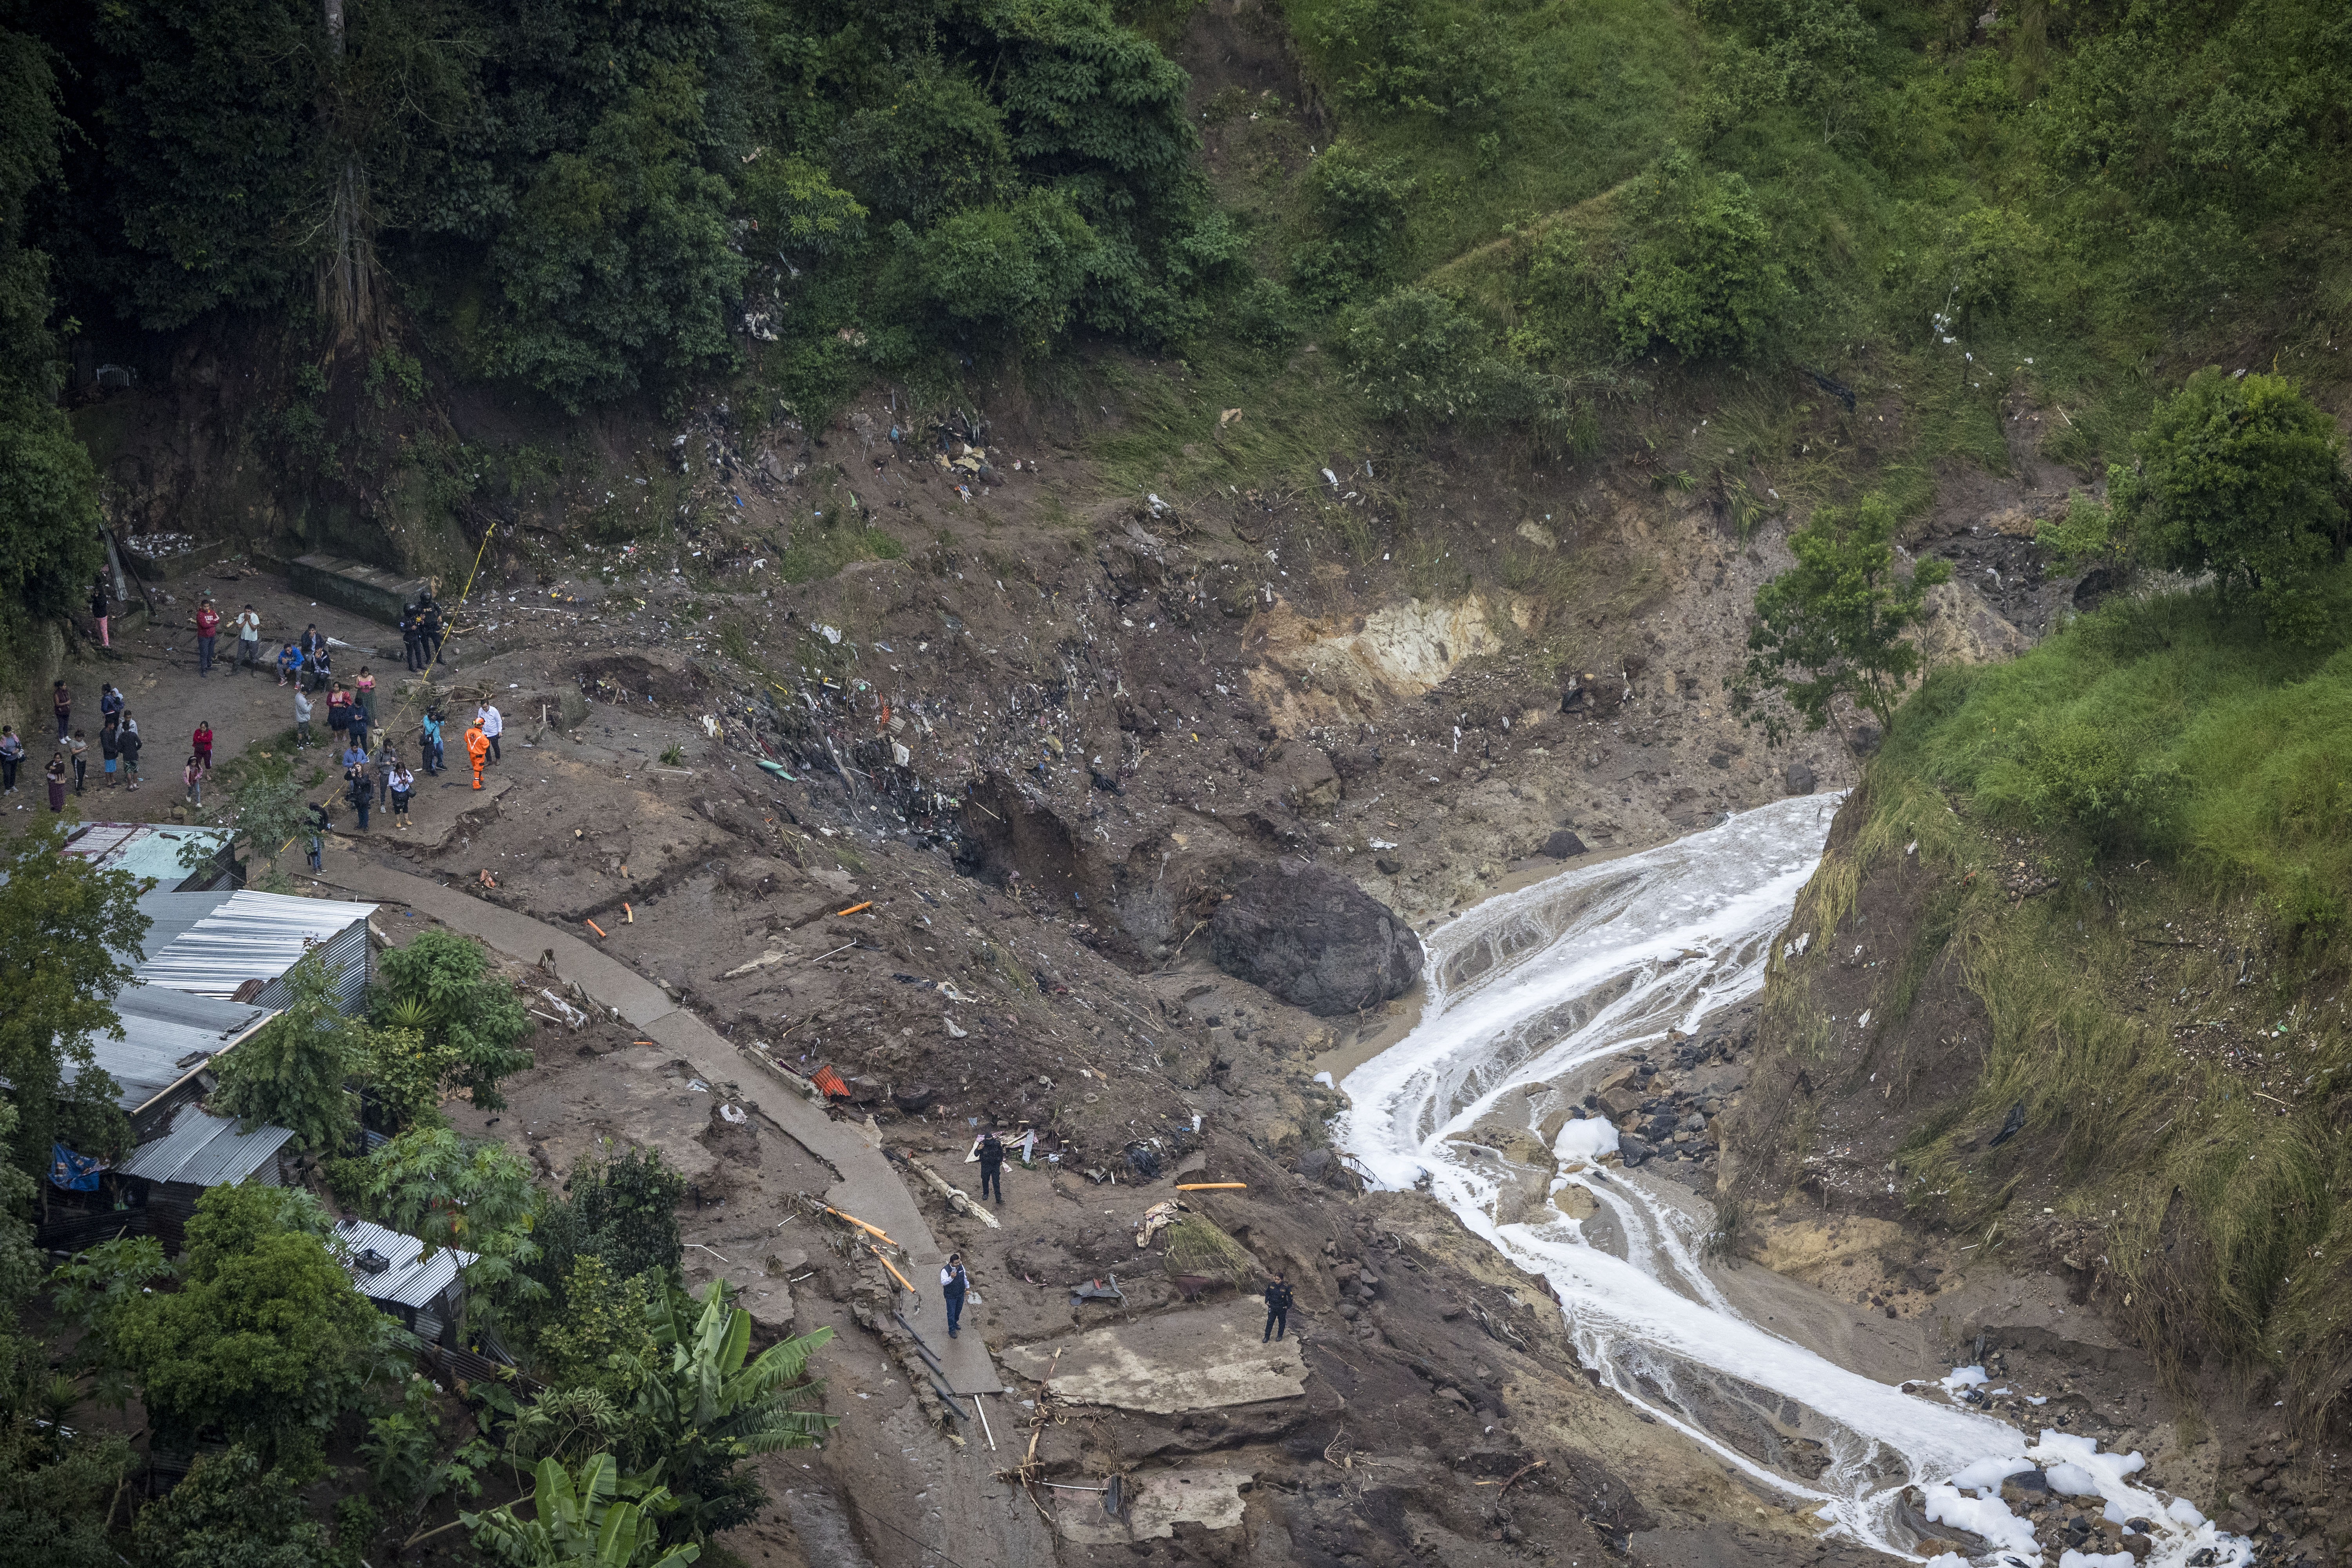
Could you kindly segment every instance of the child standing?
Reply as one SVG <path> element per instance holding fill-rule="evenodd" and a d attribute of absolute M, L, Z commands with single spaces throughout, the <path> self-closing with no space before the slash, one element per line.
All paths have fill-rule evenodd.
<path fill-rule="evenodd" d="M 74 732 L 69 748 L 71 764 L 75 782 L 74 792 L 77 795 L 86 793 L 87 753 L 89 745 L 84 730 L 77 729 Z"/>
<path fill-rule="evenodd" d="M 192 753 L 184 767 L 184 783 L 191 807 L 201 808 L 205 770 L 198 757 Z"/>

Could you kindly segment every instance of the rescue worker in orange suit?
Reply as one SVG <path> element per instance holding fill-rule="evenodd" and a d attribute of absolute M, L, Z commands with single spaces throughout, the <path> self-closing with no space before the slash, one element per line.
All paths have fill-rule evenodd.
<path fill-rule="evenodd" d="M 465 742 L 471 760 L 473 773 L 473 789 L 479 790 L 483 788 L 482 773 L 489 750 L 489 741 L 478 721 L 467 729 L 465 734 Z"/>

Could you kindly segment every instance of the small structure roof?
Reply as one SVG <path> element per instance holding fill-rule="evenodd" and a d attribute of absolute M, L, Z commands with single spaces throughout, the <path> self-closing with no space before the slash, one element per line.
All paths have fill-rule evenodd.
<path fill-rule="evenodd" d="M 374 905 L 271 894 L 247 889 L 239 889 L 152 953 L 135 971 L 139 980 L 205 995 L 229 998 L 248 980 L 272 982 L 292 969 L 312 947 L 325 942 L 367 919 Z"/>
<path fill-rule="evenodd" d="M 145 823 L 89 823 L 73 831 L 62 852 L 91 862 L 97 868 L 122 870 L 152 881 L 162 889 L 200 887 L 219 878 L 225 869 L 219 858 L 230 842 L 230 835 L 222 831 Z M 192 869 L 181 860 L 184 848 L 193 841 L 200 846 L 204 859 Z"/>
<path fill-rule="evenodd" d="M 266 1124 L 241 1134 L 237 1120 L 215 1116 L 191 1105 L 180 1111 L 168 1136 L 139 1148 L 121 1170 L 122 1174 L 154 1181 L 207 1187 L 236 1185 L 262 1168 L 294 1135 L 290 1130 Z"/>
<path fill-rule="evenodd" d="M 347 1219 L 337 1224 L 334 1233 L 345 1250 L 343 1261 L 355 1287 L 368 1298 L 419 1310 L 429 1306 L 456 1282 L 460 1269 L 476 1260 L 478 1255 L 446 1247 L 434 1249 L 429 1258 L 422 1239 L 363 1220 Z M 369 1249 L 388 1260 L 388 1267 L 373 1274 L 361 1267 L 357 1259 Z"/>
<path fill-rule="evenodd" d="M 118 1081 L 121 1109 L 134 1114 L 275 1016 L 273 1009 L 193 994 L 172 988 L 134 983 L 118 993 L 113 1003 L 123 1030 L 123 1039 L 94 1035 L 90 1042 L 95 1063 Z"/>

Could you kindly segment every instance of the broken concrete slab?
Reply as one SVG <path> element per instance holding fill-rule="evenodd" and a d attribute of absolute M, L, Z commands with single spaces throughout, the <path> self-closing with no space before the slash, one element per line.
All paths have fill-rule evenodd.
<path fill-rule="evenodd" d="M 1254 1298 L 1244 1298 L 1213 1306 L 1125 1322 L 1049 1342 L 1006 1349 L 1000 1353 L 1004 1364 L 1030 1379 L 1042 1379 L 1060 1352 L 1051 1388 L 1059 1399 L 1158 1414 L 1200 1411 L 1299 1397 L 1304 1394 L 1307 1368 L 1296 1337 L 1263 1344 L 1264 1310 Z"/>
<path fill-rule="evenodd" d="M 1213 1531 L 1239 1528 L 1244 1522 L 1247 1502 L 1243 1494 L 1255 1482 L 1253 1470 L 1220 1466 L 1152 1471 L 1127 1477 L 1125 1519 L 1105 1513 L 1098 1493 L 1054 1491 L 1055 1530 L 1062 1538 L 1076 1544 L 1109 1545 L 1173 1537 L 1177 1523 L 1197 1523 Z"/>

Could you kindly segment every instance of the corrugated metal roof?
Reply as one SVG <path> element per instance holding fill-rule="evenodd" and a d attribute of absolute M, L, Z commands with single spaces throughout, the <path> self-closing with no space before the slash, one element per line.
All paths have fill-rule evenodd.
<path fill-rule="evenodd" d="M 214 1116 L 191 1105 L 181 1110 L 168 1135 L 136 1151 L 121 1173 L 148 1180 L 210 1187 L 238 1184 L 256 1173 L 294 1136 L 290 1130 L 264 1124 L 249 1134 L 239 1133 L 237 1120 Z"/>
<path fill-rule="evenodd" d="M 142 960 L 153 957 L 205 917 L 211 915 L 233 896 L 236 889 L 225 888 L 192 892 L 158 890 L 148 892 L 138 900 L 138 910 L 151 921 L 141 944 Z"/>
<path fill-rule="evenodd" d="M 179 859 L 184 847 L 193 840 L 203 844 L 206 857 L 215 857 L 229 842 L 229 835 L 218 831 L 150 824 L 93 823 L 78 829 L 64 847 L 64 853 L 88 859 L 101 868 L 123 870 L 155 882 L 160 889 L 172 889 L 194 878 L 209 879 L 220 874 L 216 866 L 190 868 Z"/>
<path fill-rule="evenodd" d="M 373 1300 L 415 1308 L 426 1307 L 457 1281 L 459 1270 L 476 1260 L 478 1255 L 445 1247 L 425 1258 L 425 1245 L 421 1239 L 363 1220 L 349 1219 L 337 1224 L 334 1234 L 345 1249 L 344 1264 L 359 1291 Z M 372 1249 L 390 1260 L 390 1266 L 379 1273 L 368 1273 L 352 1261 L 363 1251 Z"/>
<path fill-rule="evenodd" d="M 294 967 L 310 948 L 329 942 L 366 920 L 375 905 L 268 894 L 248 889 L 236 891 L 211 913 L 198 920 L 139 966 L 136 976 L 142 981 L 205 995 L 229 997 L 247 980 L 274 981 Z"/>
<path fill-rule="evenodd" d="M 119 1040 L 95 1034 L 90 1041 L 95 1065 L 111 1076 L 120 1087 L 119 1103 L 127 1112 L 138 1110 L 204 1063 L 187 1058 L 216 1054 L 268 1018 L 272 1009 L 196 995 L 165 987 L 133 983 L 112 999 L 125 1036 Z M 78 1068 L 70 1061 L 65 1069 L 69 1082 Z"/>

